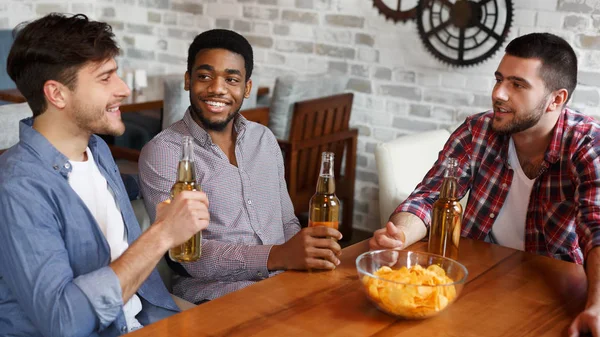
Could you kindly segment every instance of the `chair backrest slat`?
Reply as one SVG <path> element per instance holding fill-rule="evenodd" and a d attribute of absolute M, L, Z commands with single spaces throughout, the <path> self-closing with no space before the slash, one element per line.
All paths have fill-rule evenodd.
<path fill-rule="evenodd" d="M 349 119 L 353 98 L 353 93 L 345 93 L 316 99 L 298 102 L 294 106 L 294 113 L 290 133 L 290 141 L 295 142 L 321 137 L 349 129 Z M 319 173 L 321 157 L 321 152 L 328 151 L 335 153 L 334 175 L 339 176 L 341 171 L 344 148 L 344 142 L 334 142 L 316 147 L 300 150 L 298 154 L 297 172 L 303 172 L 297 176 L 296 187 L 298 191 L 303 190 L 307 191 L 314 190 Z"/>

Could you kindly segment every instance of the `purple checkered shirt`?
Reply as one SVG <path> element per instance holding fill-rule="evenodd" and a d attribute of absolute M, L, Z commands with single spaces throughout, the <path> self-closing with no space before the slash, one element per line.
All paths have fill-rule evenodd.
<path fill-rule="evenodd" d="M 545 155 L 541 173 L 537 178 L 531 192 L 525 227 L 525 251 L 582 264 L 589 251 L 600 244 L 600 125 L 593 118 L 565 108 L 560 115 L 553 132 L 552 138 Z M 458 194 L 462 198 L 470 189 L 470 195 L 463 216 L 462 236 L 483 240 L 487 238 L 507 196 L 514 172 L 508 164 L 509 136 L 501 136 L 491 130 L 493 112 L 489 111 L 471 116 L 450 136 L 433 167 L 405 202 L 399 205 L 394 213 L 405 211 L 417 215 L 429 227 L 432 204 L 439 196 L 444 170 L 443 161 L 449 157 L 457 158 L 461 169 Z"/>
<path fill-rule="evenodd" d="M 194 158 L 197 181 L 209 199 L 210 224 L 203 234 L 201 258 L 196 262 L 182 264 L 192 277 L 177 277 L 173 289 L 174 294 L 194 303 L 204 300 L 211 300 L 270 276 L 267 266 L 267 261 L 272 245 L 281 244 L 288 240 L 300 230 L 299 222 L 295 215 L 285 182 L 283 158 L 276 139 L 269 129 L 261 125 L 247 120 L 238 114 L 234 120 L 234 128 L 237 135 L 235 150 L 238 167 L 231 165 L 227 156 L 211 139 L 208 133 L 193 120 L 188 109 L 182 119 L 160 133 L 143 148 L 139 163 L 141 186 L 145 204 L 151 219 L 155 219 L 155 209 L 157 204 L 169 198 L 169 190 L 175 182 L 177 166 L 181 152 L 182 136 L 194 137 Z"/>

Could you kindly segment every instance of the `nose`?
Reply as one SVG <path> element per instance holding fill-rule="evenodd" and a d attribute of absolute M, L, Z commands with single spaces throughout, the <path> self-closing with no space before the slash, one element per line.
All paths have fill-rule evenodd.
<path fill-rule="evenodd" d="M 131 95 L 131 90 L 121 77 L 117 76 L 118 80 L 118 86 L 117 91 L 115 95 L 119 97 L 123 97 L 123 98 L 127 97 Z"/>
<path fill-rule="evenodd" d="M 497 101 L 501 101 L 505 102 L 508 101 L 508 94 L 504 84 L 504 82 L 498 82 L 494 87 L 492 93 L 492 99 L 494 102 Z"/>
<path fill-rule="evenodd" d="M 215 77 L 211 82 L 208 88 L 208 92 L 215 95 L 222 95 L 226 94 L 226 86 L 225 81 L 223 78 L 219 77 Z"/>

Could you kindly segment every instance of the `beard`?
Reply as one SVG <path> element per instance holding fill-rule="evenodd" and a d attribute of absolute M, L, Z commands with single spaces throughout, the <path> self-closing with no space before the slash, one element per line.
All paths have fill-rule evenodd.
<path fill-rule="evenodd" d="M 241 104 L 237 109 L 230 112 L 224 120 L 220 121 L 212 121 L 207 118 L 206 117 L 202 109 L 193 102 L 192 98 L 192 94 L 190 92 L 190 100 L 191 104 L 190 106 L 194 117 L 196 117 L 198 121 L 200 121 L 203 127 L 207 130 L 215 131 L 219 132 L 224 130 L 227 126 L 235 117 L 241 108 Z"/>
<path fill-rule="evenodd" d="M 76 101 L 72 111 L 72 115 L 76 125 L 79 129 L 84 130 L 90 133 L 117 137 L 122 135 L 125 131 L 125 125 L 120 118 L 118 124 L 111 125 L 110 119 L 106 114 L 105 107 L 99 107 L 84 103 L 80 101 Z"/>
<path fill-rule="evenodd" d="M 516 114 L 512 111 L 515 117 L 504 126 L 496 126 L 493 120 L 492 124 L 492 130 L 497 133 L 501 135 L 510 135 L 524 131 L 534 126 L 539 122 L 543 115 L 548 97 L 543 97 L 537 105 L 537 106 L 520 116 Z M 503 105 L 498 102 L 494 102 L 494 107 Z"/>

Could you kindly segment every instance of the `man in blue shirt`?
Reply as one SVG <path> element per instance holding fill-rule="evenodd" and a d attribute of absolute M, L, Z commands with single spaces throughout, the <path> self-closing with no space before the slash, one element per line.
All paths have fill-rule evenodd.
<path fill-rule="evenodd" d="M 96 134 L 121 135 L 124 130 L 119 108 L 120 102 L 130 94 L 130 90 L 116 74 L 117 67 L 114 58 L 119 52 L 110 27 L 104 23 L 91 21 L 83 15 L 69 16 L 51 14 L 26 25 L 18 32 L 7 61 L 7 71 L 27 100 L 34 117 L 20 121 L 20 142 L 0 157 L 0 336 L 114 336 L 126 333 L 179 311 L 154 267 L 168 249 L 183 242 L 209 224 L 206 194 L 200 192 L 182 192 L 171 202 L 160 203 L 155 223 L 142 235 L 118 170 L 107 146 Z"/>

